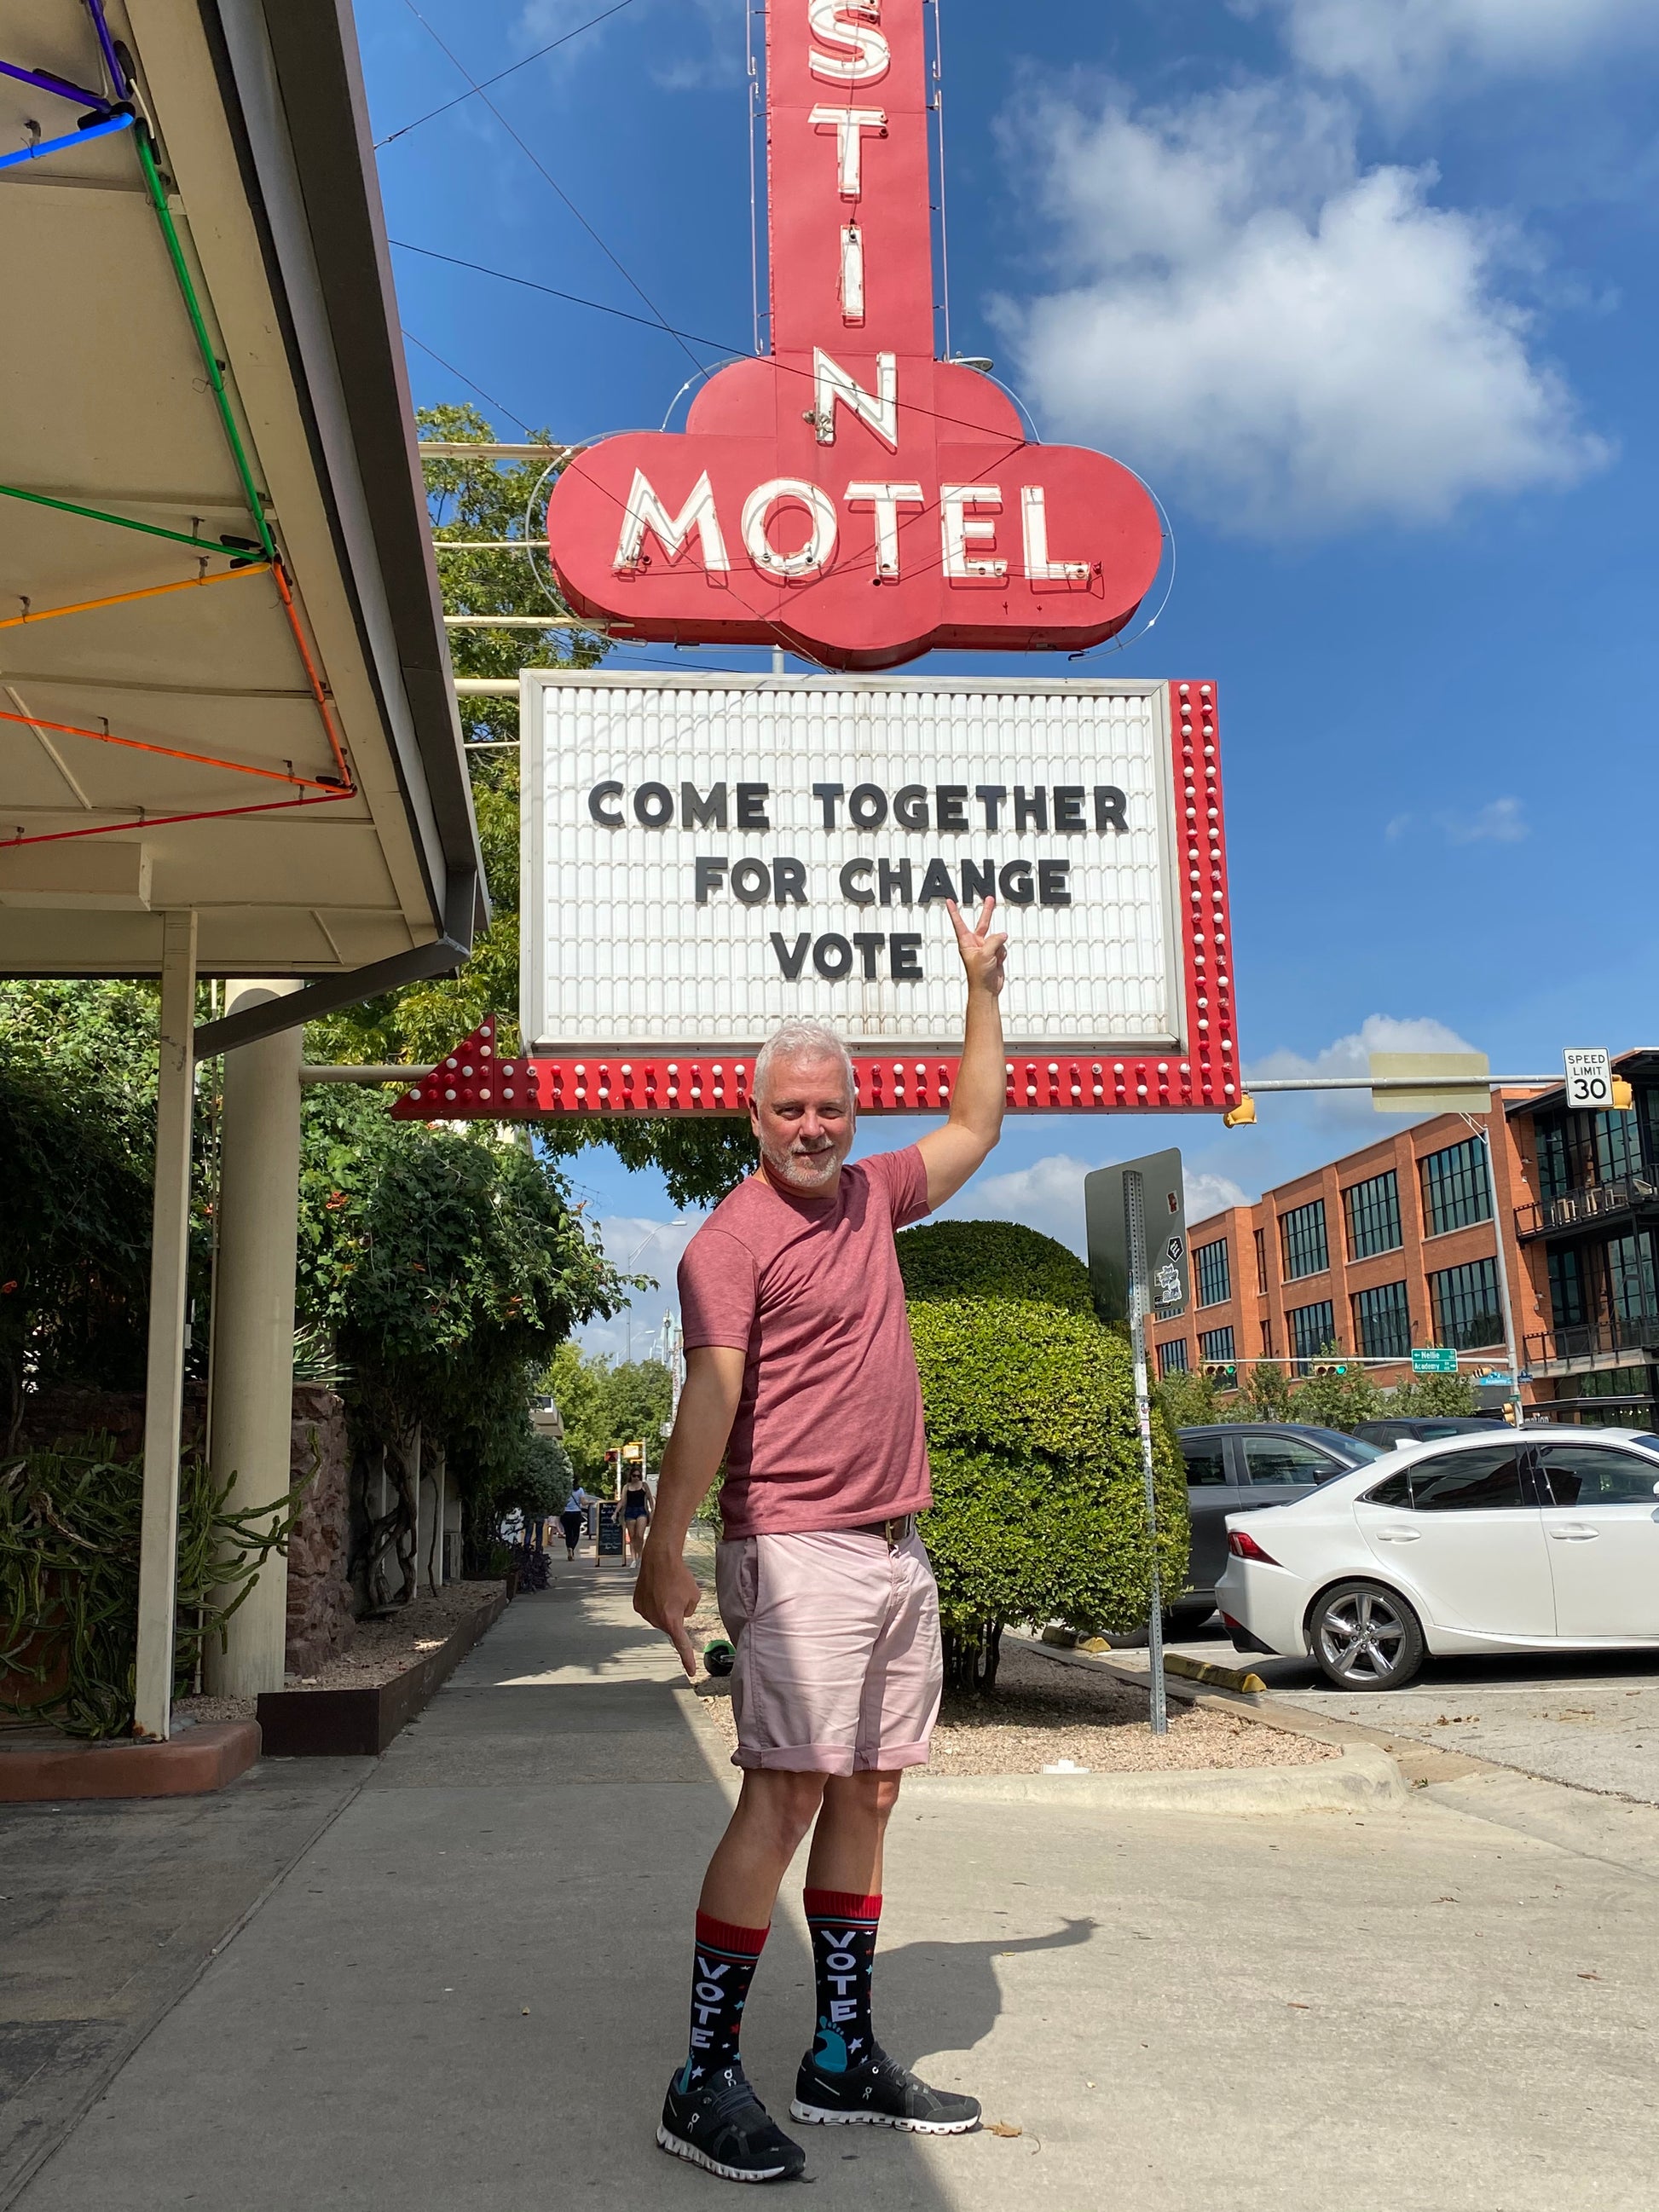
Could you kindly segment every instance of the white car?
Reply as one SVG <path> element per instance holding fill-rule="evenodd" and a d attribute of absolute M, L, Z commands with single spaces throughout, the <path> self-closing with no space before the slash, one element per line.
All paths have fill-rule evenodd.
<path fill-rule="evenodd" d="M 1314 1659 L 1331 1682 L 1351 1691 L 1399 1687 L 1418 1674 L 1426 1655 L 1659 1646 L 1659 1436 L 1625 1430 L 1530 1425 L 1401 1446 L 1381 1460 L 1336 1477 L 1294 1504 L 1227 1517 L 1229 1553 L 1215 1598 L 1238 1650 Z"/>

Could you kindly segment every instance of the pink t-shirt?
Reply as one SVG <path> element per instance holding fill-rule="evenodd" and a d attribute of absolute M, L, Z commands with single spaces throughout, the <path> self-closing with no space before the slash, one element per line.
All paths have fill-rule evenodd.
<path fill-rule="evenodd" d="M 746 1352 L 742 1393 L 730 1436 L 720 1516 L 726 1537 L 847 1529 L 925 1509 L 932 1501 L 920 1389 L 893 1233 L 927 1213 L 926 1166 L 915 1146 L 843 1166 L 833 1200 L 795 1199 L 756 1175 L 725 1198 L 689 1244 L 678 1269 L 685 1349 L 722 1346 Z"/>

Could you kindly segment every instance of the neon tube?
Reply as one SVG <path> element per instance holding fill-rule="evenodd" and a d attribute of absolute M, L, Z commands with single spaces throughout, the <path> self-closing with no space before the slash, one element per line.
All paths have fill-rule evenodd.
<path fill-rule="evenodd" d="M 64 832 L 47 833 L 0 841 L 0 851 L 43 842 L 61 842 L 166 824 L 229 817 L 332 803 L 357 796 L 354 789 L 327 792 L 323 797 L 268 802 L 235 807 L 167 815 L 140 815 L 131 820 Z"/>
<path fill-rule="evenodd" d="M 104 94 L 90 91 L 49 71 L 34 70 L 0 59 L 0 73 L 58 96 L 94 110 L 108 112 L 112 104 Z"/>
<path fill-rule="evenodd" d="M 0 170 L 39 159 L 64 149 L 131 128 L 135 118 L 130 113 L 111 117 L 56 138 L 40 141 L 18 151 L 0 156 Z"/>
<path fill-rule="evenodd" d="M 106 19 L 102 0 L 85 0 L 88 9 L 109 76 L 119 96 L 125 97 L 128 88 L 124 70 Z"/>
<path fill-rule="evenodd" d="M 66 724 L 39 715 L 0 710 L 0 720 L 33 729 L 80 736 L 89 740 L 198 765 L 209 766 L 307 789 L 333 792 L 333 780 L 305 776 L 134 738 L 118 736 L 107 730 L 93 730 L 82 726 Z M 61 679 L 72 684 L 72 677 Z"/>
<path fill-rule="evenodd" d="M 52 617 L 73 615 L 222 582 L 241 576 L 269 573 L 270 564 L 262 562 L 247 566 L 150 587 L 144 587 L 88 601 L 38 610 L 16 617 L 0 619 L 0 630 L 30 625 Z"/>
<path fill-rule="evenodd" d="M 242 552 L 258 550 L 247 541 L 210 540 L 86 506 L 1 483 L 0 495 L 187 545 L 203 552 Z"/>

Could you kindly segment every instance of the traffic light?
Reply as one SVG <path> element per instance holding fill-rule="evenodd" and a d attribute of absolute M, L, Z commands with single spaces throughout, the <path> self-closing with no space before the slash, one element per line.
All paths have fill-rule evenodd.
<path fill-rule="evenodd" d="M 1237 1370 L 1236 1362 L 1211 1362 L 1206 1364 L 1205 1371 L 1217 1385 L 1227 1389 L 1237 1388 Z"/>
<path fill-rule="evenodd" d="M 1240 1096 L 1237 1104 L 1223 1116 L 1223 1127 L 1229 1129 L 1256 1124 L 1257 1114 L 1255 1101 L 1247 1092 Z"/>
<path fill-rule="evenodd" d="M 1626 1079 L 1615 1075 L 1611 1078 L 1611 1104 L 1613 1110 L 1630 1110 L 1634 1105 L 1634 1094 L 1632 1084 Z"/>

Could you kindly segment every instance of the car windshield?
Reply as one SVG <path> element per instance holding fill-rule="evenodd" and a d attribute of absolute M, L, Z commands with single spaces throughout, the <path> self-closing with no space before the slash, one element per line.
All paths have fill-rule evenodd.
<path fill-rule="evenodd" d="M 1321 1428 L 1315 1428 L 1309 1431 L 1323 1443 L 1343 1454 L 1354 1465 L 1364 1464 L 1382 1457 L 1386 1449 L 1352 1435 Z"/>

